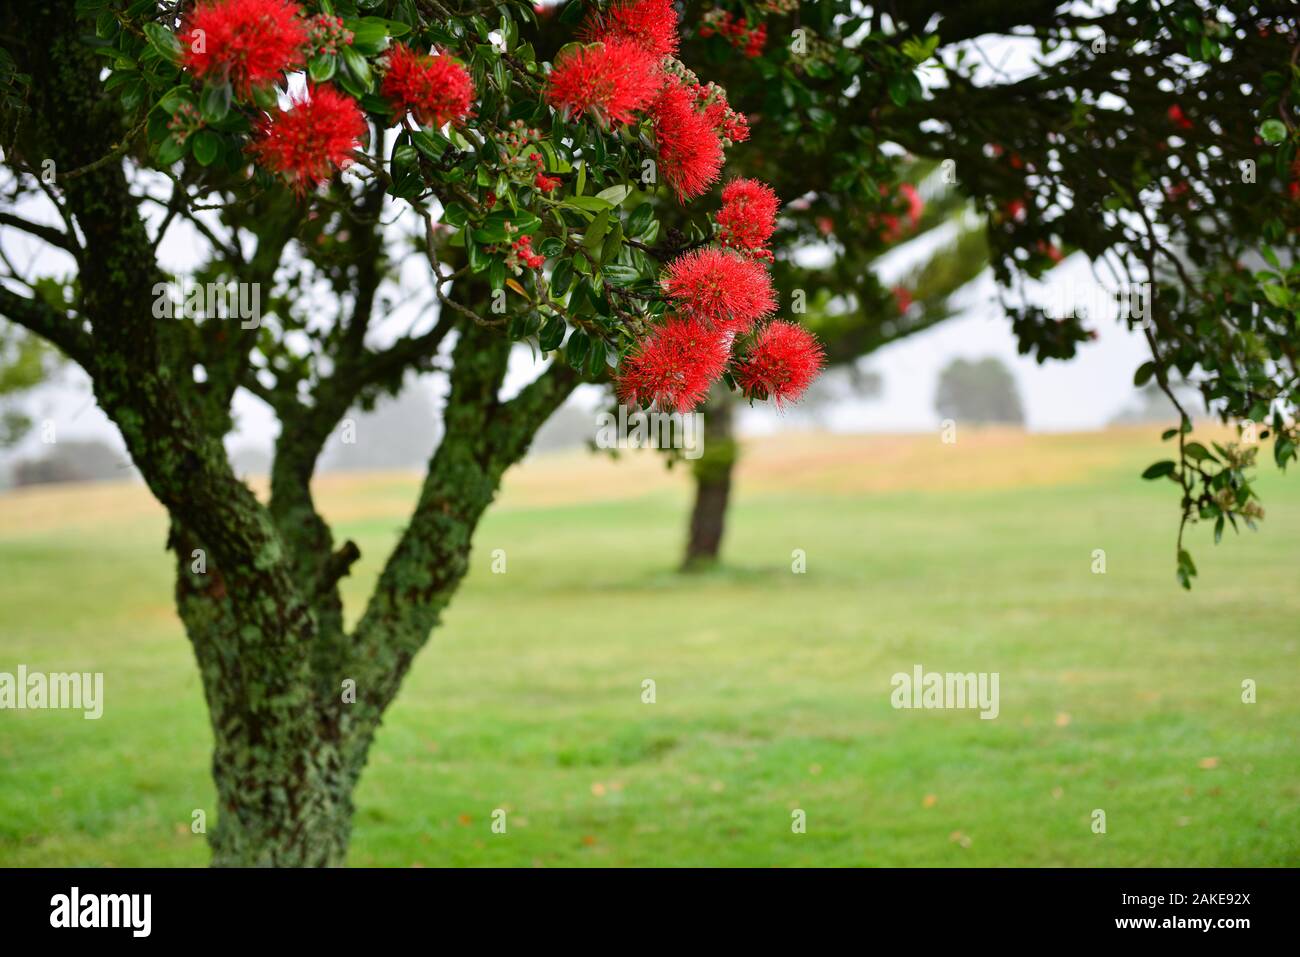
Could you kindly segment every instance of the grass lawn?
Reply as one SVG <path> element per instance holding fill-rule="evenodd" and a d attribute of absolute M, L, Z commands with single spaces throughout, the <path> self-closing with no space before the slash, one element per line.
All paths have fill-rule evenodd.
<path fill-rule="evenodd" d="M 1202 575 L 1189 595 L 1173 581 L 1177 499 L 1171 484 L 1140 482 L 1138 471 L 1163 453 L 1154 428 L 1074 436 L 966 433 L 951 447 L 934 437 L 780 437 L 749 449 L 719 570 L 687 578 L 676 575 L 688 488 L 648 455 L 615 465 L 580 453 L 535 460 L 514 473 L 477 535 L 473 571 L 390 712 L 358 792 L 352 865 L 797 865 L 1300 866 L 1300 486 L 1266 466 L 1261 484 L 1268 516 L 1261 530 L 1212 545 L 1208 526 L 1189 536 Z M 189 824 L 197 807 L 216 817 L 208 764 L 211 739 L 196 668 L 173 609 L 164 517 L 139 485 L 40 489 L 0 496 L 0 670 L 104 671 L 103 719 L 56 711 L 0 711 L 0 865 L 205 865 L 209 852 Z M 318 494 L 340 537 L 355 538 L 365 555 L 345 589 L 354 618 L 415 493 L 415 475 L 328 476 Z M 894 710 L 889 679 L 919 663 L 927 670 L 1000 673 L 1000 717 L 982 721 L 974 711 Z M 1241 683 L 1257 681 L 1258 703 L 1241 703 Z M 807 833 L 791 833 L 792 810 L 806 811 Z M 791 573 L 792 550 L 805 550 L 807 573 Z M 491 833 L 495 808 L 506 809 L 507 833 Z M 1093 549 L 1105 549 L 1107 573 L 1092 574 Z M 505 550 L 507 573 L 492 574 L 492 550 Z M 1092 811 L 1105 810 L 1107 834 L 1092 833 Z M 655 703 L 642 703 L 643 680 L 655 681 Z"/>

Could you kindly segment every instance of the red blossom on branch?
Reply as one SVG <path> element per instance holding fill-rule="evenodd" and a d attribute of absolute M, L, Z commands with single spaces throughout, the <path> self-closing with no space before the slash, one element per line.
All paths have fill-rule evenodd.
<path fill-rule="evenodd" d="M 593 12 L 584 25 L 582 37 L 596 41 L 615 39 L 627 40 L 635 43 L 657 58 L 676 55 L 679 46 L 678 19 L 672 0 L 620 0 L 603 13 Z"/>
<path fill-rule="evenodd" d="M 333 172 L 349 164 L 366 131 L 365 119 L 356 101 L 329 86 L 316 86 L 295 101 L 289 110 L 276 113 L 262 122 L 258 138 L 248 147 L 260 164 L 289 178 L 294 189 L 299 194 L 329 179 Z"/>
<path fill-rule="evenodd" d="M 747 354 L 737 365 L 734 376 L 746 397 L 752 400 L 774 399 L 779 404 L 798 399 L 818 375 L 825 361 L 823 349 L 811 332 L 796 323 L 778 320 L 765 324 L 760 330 Z"/>
<path fill-rule="evenodd" d="M 609 125 L 632 122 L 636 112 L 643 109 L 651 102 L 663 81 L 657 58 L 635 42 L 626 39 L 612 38 L 602 43 L 571 47 L 559 56 L 548 79 L 547 98 L 551 104 L 572 114 L 578 114 L 590 109 Z"/>
<path fill-rule="evenodd" d="M 776 296 L 769 274 L 761 263 L 731 251 L 707 248 L 685 253 L 667 266 L 662 284 L 679 313 L 698 319 L 711 327 L 731 332 L 746 332 L 757 321 L 773 313 L 776 308 Z"/>
<path fill-rule="evenodd" d="M 248 97 L 253 88 L 272 83 L 285 71 L 302 67 L 309 30 L 298 5 L 287 0 L 216 0 L 199 3 L 185 18 L 180 35 L 184 65 L 199 78 L 219 83 L 228 79 L 239 96 Z"/>
<path fill-rule="evenodd" d="M 766 244 L 775 230 L 776 216 L 780 203 L 775 193 L 769 186 L 754 179 L 739 178 L 731 181 L 722 191 L 722 206 L 716 218 L 719 228 L 719 240 L 723 245 L 756 255 L 760 258 L 772 258 L 766 248 Z"/>
<path fill-rule="evenodd" d="M 695 97 L 680 81 L 673 79 L 664 86 L 650 110 L 653 119 L 660 169 L 665 180 L 683 202 L 705 193 L 720 174 L 724 160 L 722 143 L 709 118 L 695 110 Z"/>
<path fill-rule="evenodd" d="M 422 127 L 440 128 L 448 123 L 461 124 L 471 116 L 475 92 L 471 77 L 464 67 L 452 57 L 420 55 L 406 45 L 396 44 L 388 55 L 388 68 L 381 87 L 382 93 L 399 115 L 413 114 Z"/>
<path fill-rule="evenodd" d="M 707 395 L 710 385 L 721 376 L 729 359 L 731 335 L 719 328 L 710 326 L 694 318 L 673 317 L 650 333 L 623 362 L 617 375 L 617 385 L 620 401 L 629 405 L 648 405 L 655 402 L 660 409 L 671 412 L 693 410 Z"/>

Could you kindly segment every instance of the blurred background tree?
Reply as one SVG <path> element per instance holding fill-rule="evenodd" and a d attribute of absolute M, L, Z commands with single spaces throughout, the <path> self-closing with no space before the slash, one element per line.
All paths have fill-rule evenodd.
<path fill-rule="evenodd" d="M 1023 425 L 1025 420 L 1024 412 L 1013 375 L 1003 362 L 993 356 L 978 360 L 954 359 L 941 372 L 936 392 L 935 410 L 946 419 L 977 424 L 1006 424 Z"/>

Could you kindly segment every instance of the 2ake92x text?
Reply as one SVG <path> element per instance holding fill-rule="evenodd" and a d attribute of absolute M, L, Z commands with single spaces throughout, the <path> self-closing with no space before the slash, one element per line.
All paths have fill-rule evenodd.
<path fill-rule="evenodd" d="M 1194 892 L 1189 896 L 1182 893 L 1171 892 L 1167 894 L 1151 895 L 1141 895 L 1121 894 L 1121 903 L 1127 905 L 1140 905 L 1152 908 L 1164 905 L 1184 905 L 1189 904 L 1194 906 L 1209 905 L 1249 905 L 1251 894 L 1230 892 L 1202 893 Z"/>

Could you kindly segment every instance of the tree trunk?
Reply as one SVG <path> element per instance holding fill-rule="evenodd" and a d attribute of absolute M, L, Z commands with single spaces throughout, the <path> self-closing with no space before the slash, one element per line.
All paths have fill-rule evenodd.
<path fill-rule="evenodd" d="M 690 520 L 688 542 L 682 568 L 686 571 L 697 570 L 715 564 L 719 557 L 731 487 L 733 469 L 738 456 L 738 448 L 733 435 L 734 401 L 729 391 L 716 386 L 704 409 L 704 452 L 693 464 L 692 470 L 696 487 L 694 504 Z"/>

